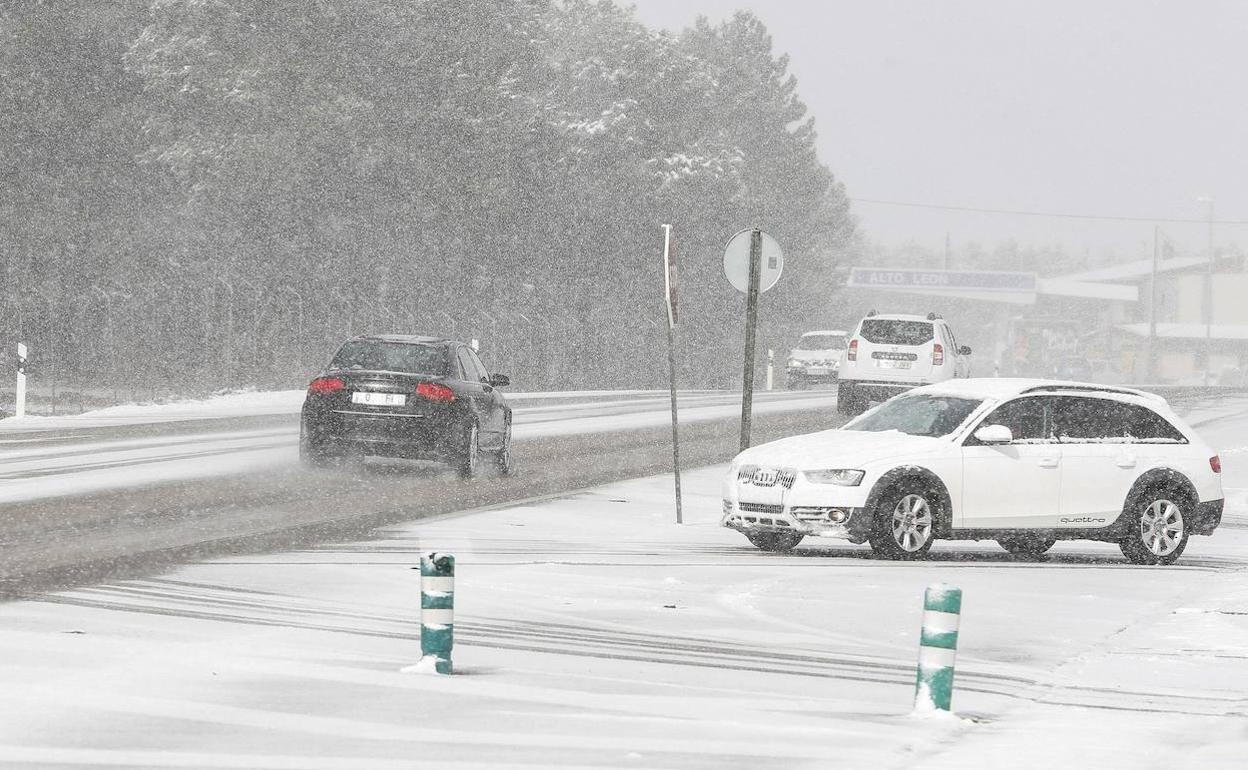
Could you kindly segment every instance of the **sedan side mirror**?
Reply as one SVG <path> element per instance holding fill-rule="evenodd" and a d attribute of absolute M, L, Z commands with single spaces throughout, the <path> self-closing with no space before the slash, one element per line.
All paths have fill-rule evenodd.
<path fill-rule="evenodd" d="M 959 354 L 964 356 L 971 355 L 972 351 L 969 346 L 964 345 L 959 348 Z"/>
<path fill-rule="evenodd" d="M 494 374 L 489 377 L 488 384 L 495 387 L 502 387 L 510 385 L 510 380 L 507 375 L 499 374 Z"/>
<path fill-rule="evenodd" d="M 973 434 L 975 439 L 981 443 L 986 445 L 1007 444 L 1013 442 L 1013 437 L 1011 429 L 1003 425 L 995 424 L 985 426 L 980 428 Z"/>

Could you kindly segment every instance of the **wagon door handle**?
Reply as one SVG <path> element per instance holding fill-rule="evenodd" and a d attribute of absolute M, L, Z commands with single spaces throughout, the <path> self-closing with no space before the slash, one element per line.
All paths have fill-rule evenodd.
<path fill-rule="evenodd" d="M 1057 468 L 1059 464 L 1059 459 L 1056 457 L 1042 457 L 1037 461 L 1040 468 Z"/>
<path fill-rule="evenodd" d="M 1120 455 L 1116 460 L 1116 465 L 1121 468 L 1127 469 L 1136 467 L 1137 461 L 1136 456 L 1131 455 Z"/>

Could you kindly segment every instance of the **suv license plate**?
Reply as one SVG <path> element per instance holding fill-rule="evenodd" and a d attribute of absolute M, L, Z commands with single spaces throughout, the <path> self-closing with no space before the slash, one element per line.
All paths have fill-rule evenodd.
<path fill-rule="evenodd" d="M 379 406 L 404 406 L 406 403 L 406 395 L 399 393 L 391 393 L 361 392 L 357 391 L 352 394 L 352 403 Z"/>
<path fill-rule="evenodd" d="M 877 359 L 877 363 L 880 368 L 902 369 L 907 369 L 911 368 L 911 362 L 903 360 Z"/>

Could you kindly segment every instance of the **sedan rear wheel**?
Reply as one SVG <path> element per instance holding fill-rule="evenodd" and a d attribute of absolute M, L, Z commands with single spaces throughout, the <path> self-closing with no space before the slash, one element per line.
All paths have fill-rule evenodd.
<path fill-rule="evenodd" d="M 506 426 L 502 445 L 495 456 L 495 466 L 499 473 L 504 476 L 508 476 L 512 474 L 514 468 L 511 451 L 512 435 L 512 430 L 510 420 Z"/>
<path fill-rule="evenodd" d="M 1189 535 L 1180 498 L 1170 490 L 1160 490 L 1144 496 L 1130 519 L 1128 535 L 1120 543 L 1121 552 L 1135 564 L 1168 565 L 1176 561 L 1186 547 Z"/>
<path fill-rule="evenodd" d="M 470 424 L 466 433 L 464 446 L 459 461 L 458 473 L 462 479 L 473 479 L 478 475 L 480 454 L 478 427 L 475 422 Z"/>

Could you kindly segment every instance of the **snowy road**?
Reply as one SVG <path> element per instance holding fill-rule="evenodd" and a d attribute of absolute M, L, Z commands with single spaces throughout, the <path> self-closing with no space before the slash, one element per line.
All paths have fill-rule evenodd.
<path fill-rule="evenodd" d="M 42 418 L 0 421 L 0 503 L 80 494 L 205 477 L 252 473 L 294 465 L 302 391 L 256 394 L 216 402 L 152 407 L 120 407 L 77 417 Z M 516 440 L 661 427 L 670 424 L 669 397 L 666 393 L 629 391 L 556 394 L 516 394 L 513 398 Z M 739 414 L 740 394 L 695 390 L 681 395 L 682 424 L 727 419 Z M 832 410 L 836 399 L 830 390 L 798 393 L 759 393 L 754 411 L 763 414 L 819 409 Z"/>
<path fill-rule="evenodd" d="M 938 544 L 930 562 L 896 563 L 874 560 L 865 547 L 815 543 L 788 555 L 763 554 L 717 524 L 719 467 L 687 476 L 687 526 L 672 524 L 669 477 L 623 482 L 575 494 L 397 526 L 370 538 L 270 555 L 206 561 L 158 577 L 109 583 L 0 607 L 0 766 L 269 768 L 424 767 L 754 768 L 758 767 L 935 768 L 1241 768 L 1248 740 L 1248 418 L 1220 416 L 1202 430 L 1224 457 L 1228 522 L 1212 538 L 1195 538 L 1176 567 L 1129 566 L 1112 545 L 1064 542 L 1039 560 L 1009 556 L 991 543 Z M 921 717 L 910 714 L 922 590 L 936 580 L 965 590 L 954 718 Z M 410 568 L 427 548 L 457 554 L 456 677 L 399 674 L 418 654 L 418 579 Z"/>

